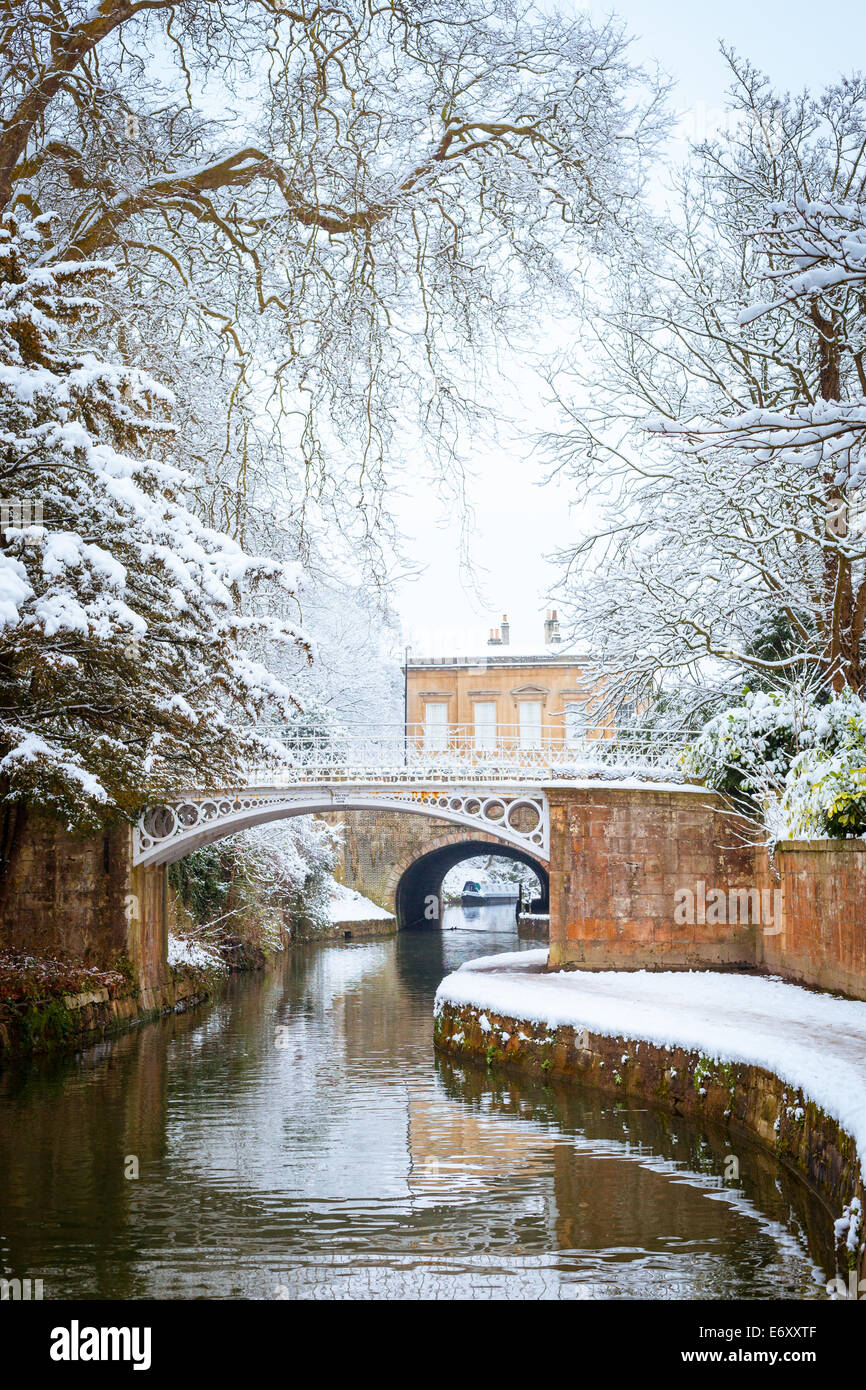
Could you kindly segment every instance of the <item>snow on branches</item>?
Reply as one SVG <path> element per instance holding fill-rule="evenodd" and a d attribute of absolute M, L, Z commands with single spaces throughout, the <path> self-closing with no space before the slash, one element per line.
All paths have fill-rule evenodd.
<path fill-rule="evenodd" d="M 188 506 L 186 474 L 155 456 L 171 434 L 169 393 L 144 373 L 77 347 L 75 334 L 99 314 L 101 290 L 113 267 L 95 261 L 51 261 L 49 218 L 6 220 L 0 229 L 0 478 L 4 523 L 0 544 L 0 800 L 33 802 L 78 828 L 89 828 L 102 813 L 128 813 L 162 789 L 230 778 L 246 755 L 263 759 L 275 750 L 251 728 L 259 719 L 285 719 L 297 706 L 290 689 L 271 675 L 255 650 L 264 646 L 306 647 L 305 637 L 288 622 L 269 616 L 266 594 L 292 593 L 294 569 L 277 560 L 247 555 L 235 541 L 202 523 Z"/>
<path fill-rule="evenodd" d="M 866 831 L 866 703 L 849 689 L 819 705 L 799 693 L 749 692 L 741 705 L 724 710 L 711 719 L 683 756 L 685 770 L 731 798 L 738 809 L 763 817 L 771 841 L 793 838 L 845 838 Z"/>
<path fill-rule="evenodd" d="M 728 403 L 700 418 L 651 422 L 649 429 L 680 441 L 684 453 L 710 472 L 722 470 L 737 487 L 753 493 L 752 475 L 757 472 L 767 505 L 740 531 L 739 550 L 748 567 L 784 601 L 785 592 L 810 590 L 801 610 L 810 612 L 814 654 L 823 676 L 837 692 L 848 686 L 861 690 L 866 678 L 866 533 L 862 494 L 866 479 L 866 204 L 811 203 L 797 197 L 791 203 L 770 203 L 771 224 L 754 235 L 760 257 L 754 277 L 743 286 L 752 297 L 767 285 L 776 294 L 772 301 L 759 300 L 736 317 L 742 328 L 770 318 L 774 342 L 796 343 L 799 386 L 783 403 L 764 404 L 759 397 L 748 409 L 732 412 Z M 787 582 L 774 556 L 786 549 L 795 566 Z M 788 616 L 795 628 L 801 620 L 789 609 Z"/>
<path fill-rule="evenodd" d="M 597 328 L 598 360 L 593 369 L 570 367 L 583 392 L 563 402 L 572 420 L 567 433 L 548 441 L 604 516 L 595 533 L 570 552 L 565 606 L 600 653 L 610 677 L 610 698 L 650 699 L 656 688 L 741 689 L 744 674 L 770 684 L 862 692 L 866 684 L 866 210 L 859 164 L 866 105 L 866 85 L 858 79 L 803 102 L 778 96 L 747 66 L 730 58 L 743 119 L 722 140 L 698 149 L 683 176 L 677 215 L 648 222 L 633 254 L 614 269 Z M 758 145 L 748 135 L 754 129 L 766 132 Z"/>
<path fill-rule="evenodd" d="M 387 491 L 409 450 L 421 458 L 428 448 L 451 493 L 461 496 L 469 442 L 500 415 L 495 343 L 504 334 L 528 333 L 546 304 L 573 305 L 573 258 L 610 235 L 641 189 L 645 163 L 668 124 L 659 82 L 633 66 L 622 26 L 515 0 L 333 0 L 327 5 L 262 0 L 149 0 L 145 3 L 16 0 L 4 8 L 4 64 L 0 95 L 0 211 L 20 206 L 61 211 L 67 255 L 111 257 L 122 268 L 114 292 L 117 319 L 143 364 L 176 386 L 179 410 L 194 419 L 202 468 L 247 535 L 274 498 L 305 546 L 320 510 L 382 581 L 391 561 Z M 210 400 L 188 399 L 181 359 L 212 381 Z"/>
<path fill-rule="evenodd" d="M 862 288 L 866 282 L 866 203 L 839 200 L 813 201 L 800 194 L 789 201 L 771 203 L 769 210 L 772 220 L 756 234 L 756 240 L 769 259 L 765 274 L 766 282 L 776 290 L 776 298 L 751 305 L 740 313 L 739 322 L 746 325 L 768 312 L 788 304 L 808 302 L 845 287 Z"/>

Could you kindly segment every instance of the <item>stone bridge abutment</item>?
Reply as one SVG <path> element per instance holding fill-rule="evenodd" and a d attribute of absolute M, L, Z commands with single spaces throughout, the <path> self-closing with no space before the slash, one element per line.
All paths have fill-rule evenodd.
<path fill-rule="evenodd" d="M 503 842 L 494 834 L 463 828 L 434 817 L 409 816 L 394 811 L 350 812 L 324 815 L 322 819 L 342 826 L 343 837 L 337 874 L 340 880 L 397 916 L 400 928 L 435 925 L 435 920 L 425 913 L 425 901 L 434 894 L 442 911 L 441 883 L 450 868 L 464 860 L 486 854 L 494 854 L 530 865 L 539 877 L 542 891 L 542 911 L 547 911 L 548 889 L 547 861 Z"/>

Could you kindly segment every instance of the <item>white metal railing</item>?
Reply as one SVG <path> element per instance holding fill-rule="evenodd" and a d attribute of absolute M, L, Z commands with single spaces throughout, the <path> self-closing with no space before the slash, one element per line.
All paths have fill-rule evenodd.
<path fill-rule="evenodd" d="M 300 723 L 256 729 L 270 741 L 274 756 L 248 769 L 249 783 L 267 781 L 277 786 L 330 782 L 532 782 L 581 776 L 602 769 L 675 778 L 681 776 L 676 758 L 685 741 L 675 735 L 651 733 L 637 728 L 597 729 L 578 739 L 566 737 L 564 728 L 521 729 L 519 725 L 500 725 L 493 731 L 469 725 L 430 726 L 393 724 L 375 726 L 352 724 L 312 729 Z"/>

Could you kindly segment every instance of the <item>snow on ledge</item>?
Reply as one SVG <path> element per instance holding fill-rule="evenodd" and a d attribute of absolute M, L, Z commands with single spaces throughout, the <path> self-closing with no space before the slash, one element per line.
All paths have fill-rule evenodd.
<path fill-rule="evenodd" d="M 539 783 L 545 792 L 567 789 L 596 791 L 600 789 L 657 791 L 666 792 L 686 792 L 713 797 L 718 795 L 705 785 L 655 777 L 651 769 L 641 772 L 625 772 L 620 776 L 615 776 L 610 768 L 606 768 L 607 775 L 594 777 L 552 778 L 548 775 L 539 778 Z"/>
<path fill-rule="evenodd" d="M 394 915 L 383 909 L 358 892 L 332 879 L 330 887 L 329 911 L 331 922 L 336 925 L 345 923 L 377 920 L 390 921 L 394 920 Z"/>
<path fill-rule="evenodd" d="M 437 1014 L 445 1003 L 474 1006 L 523 1021 L 555 1027 L 565 1025 L 604 1035 L 696 1050 L 719 1061 L 760 1066 L 801 1091 L 844 1129 L 856 1143 L 862 1163 L 866 1163 L 866 1003 L 815 993 L 778 979 L 719 972 L 545 972 L 547 948 L 476 958 L 442 980 L 436 995 Z"/>

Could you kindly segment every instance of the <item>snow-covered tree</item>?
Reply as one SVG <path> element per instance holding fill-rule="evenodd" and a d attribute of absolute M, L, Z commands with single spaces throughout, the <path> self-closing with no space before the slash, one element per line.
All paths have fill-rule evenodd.
<path fill-rule="evenodd" d="M 735 84 L 728 136 L 699 149 L 681 181 L 678 214 L 646 226 L 631 255 L 612 272 L 597 327 L 598 348 L 592 367 L 577 368 L 562 394 L 572 425 L 553 447 L 603 514 L 602 523 L 567 556 L 572 616 L 609 667 L 611 701 L 627 693 L 645 703 L 661 688 L 691 690 L 686 706 L 708 692 L 718 701 L 745 680 L 803 685 L 817 691 L 862 690 L 866 671 L 866 528 L 862 505 L 866 412 L 863 146 L 866 138 L 866 84 L 857 78 L 813 98 L 779 97 L 750 66 L 731 58 Z"/>
<path fill-rule="evenodd" d="M 385 526 L 383 494 L 411 443 L 430 441 L 443 471 L 461 466 L 460 430 L 494 414 L 486 397 L 499 334 L 532 325 L 545 298 L 567 296 L 574 254 L 628 215 L 641 181 L 641 155 L 653 148 L 662 119 L 657 88 L 629 63 L 622 27 L 549 13 L 523 0 L 337 0 L 327 5 L 261 0 L 15 0 L 4 8 L 0 97 L 0 208 L 56 209 L 64 216 L 57 258 L 106 257 L 122 268 L 112 299 L 112 334 L 126 361 L 156 372 L 177 390 L 189 462 L 194 453 L 209 520 L 244 540 L 251 510 L 257 526 L 282 525 L 302 548 L 308 535 L 307 499 L 329 523 L 347 526 L 359 553 L 375 558 Z M 208 398 L 188 389 L 185 374 L 212 382 Z"/>
<path fill-rule="evenodd" d="M 274 750 L 254 729 L 269 719 L 284 719 L 296 708 L 293 693 L 250 652 L 254 643 L 293 648 L 305 639 L 289 622 L 275 620 L 256 599 L 262 588 L 290 594 L 295 576 L 277 560 L 247 555 L 235 541 L 202 523 L 187 503 L 188 477 L 158 456 L 171 431 L 169 395 L 153 378 L 118 361 L 104 359 L 80 343 L 88 321 L 99 317 L 111 265 L 100 261 L 57 261 L 50 217 L 7 219 L 0 229 L 0 490 L 4 510 L 0 554 L 0 802 L 29 803 L 62 817 L 71 826 L 88 827 L 103 813 L 131 813 L 146 800 L 172 787 L 213 785 L 236 774 L 241 760 L 269 757 Z"/>

